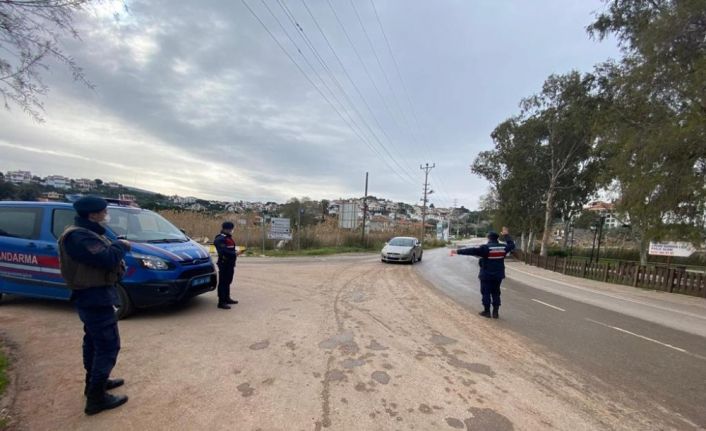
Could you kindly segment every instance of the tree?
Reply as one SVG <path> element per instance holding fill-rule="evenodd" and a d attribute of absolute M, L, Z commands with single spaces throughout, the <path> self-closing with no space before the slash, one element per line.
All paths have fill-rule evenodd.
<path fill-rule="evenodd" d="M 290 219 L 290 223 L 294 226 L 300 221 L 302 227 L 313 225 L 320 221 L 321 221 L 321 203 L 317 201 L 313 201 L 307 197 L 300 198 L 291 198 L 285 204 L 281 205 L 279 211 L 282 216 Z"/>
<path fill-rule="evenodd" d="M 17 187 L 16 192 L 16 199 L 22 201 L 34 201 L 38 199 L 41 195 L 41 187 L 36 184 L 22 184 Z"/>
<path fill-rule="evenodd" d="M 322 199 L 321 204 L 321 221 L 323 222 L 328 214 L 328 209 L 330 204 L 330 200 Z"/>
<path fill-rule="evenodd" d="M 97 187 L 101 187 L 103 185 L 103 181 L 102 180 L 97 178 L 93 181 L 95 182 Z"/>
<path fill-rule="evenodd" d="M 612 0 L 606 13 L 600 14 L 588 30 L 593 35 L 602 38 L 612 33 L 617 35 L 625 56 L 620 63 L 606 63 L 598 67 L 604 108 L 601 110 L 599 134 L 601 150 L 606 153 L 609 164 L 605 182 L 616 181 L 620 194 L 617 209 L 629 215 L 633 233 L 640 245 L 641 263 L 646 263 L 649 241 L 663 239 L 689 239 L 696 243 L 703 239 L 706 207 L 706 93 L 706 9 L 701 1 L 690 0 L 678 1 L 659 0 L 645 1 Z"/>
<path fill-rule="evenodd" d="M 577 71 L 564 75 L 552 75 L 545 81 L 541 93 L 526 99 L 522 103 L 523 115 L 545 127 L 545 136 L 539 136 L 537 149 L 544 154 L 547 164 L 543 166 L 545 174 L 546 193 L 544 197 L 545 207 L 543 235 L 540 254 L 545 257 L 551 233 L 551 226 L 555 216 L 558 193 L 563 189 L 577 188 L 572 184 L 575 177 L 583 173 L 591 162 L 594 139 L 594 119 L 597 106 L 597 98 L 593 95 L 595 78 L 591 73 L 581 76 Z"/>
<path fill-rule="evenodd" d="M 11 200 L 15 198 L 16 190 L 16 186 L 9 182 L 4 181 L 0 181 L 0 200 Z"/>
<path fill-rule="evenodd" d="M 91 87 L 82 70 L 70 55 L 63 52 L 58 39 L 64 34 L 78 39 L 78 33 L 73 26 L 73 19 L 76 12 L 82 10 L 89 4 L 91 0 L 1 0 L 0 5 L 0 45 L 3 49 L 0 58 L 0 94 L 7 110 L 12 102 L 36 120 L 41 121 L 44 108 L 42 97 L 47 94 L 48 88 L 40 76 L 49 69 L 49 61 L 53 60 L 64 64 L 71 72 L 75 80 Z"/>

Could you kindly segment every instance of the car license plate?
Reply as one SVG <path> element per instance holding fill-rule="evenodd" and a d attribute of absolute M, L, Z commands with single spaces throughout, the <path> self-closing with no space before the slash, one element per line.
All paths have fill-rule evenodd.
<path fill-rule="evenodd" d="M 207 277 L 202 277 L 192 280 L 192 286 L 200 286 L 206 284 L 208 284 L 210 281 L 210 276 L 205 276 Z"/>

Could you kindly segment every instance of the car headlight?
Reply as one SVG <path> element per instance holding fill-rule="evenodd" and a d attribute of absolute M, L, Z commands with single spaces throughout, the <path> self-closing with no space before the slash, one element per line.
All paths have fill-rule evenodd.
<path fill-rule="evenodd" d="M 154 270 L 166 270 L 170 268 L 169 262 L 167 260 L 154 256 L 141 254 L 137 253 L 133 253 L 132 255 L 142 267 L 147 269 Z"/>

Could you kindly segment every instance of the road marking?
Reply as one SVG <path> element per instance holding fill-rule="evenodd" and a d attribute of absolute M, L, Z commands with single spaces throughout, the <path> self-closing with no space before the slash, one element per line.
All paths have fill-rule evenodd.
<path fill-rule="evenodd" d="M 606 327 L 640 338 L 678 351 L 684 353 L 689 353 L 687 350 L 665 343 L 659 341 L 639 334 L 634 333 L 618 327 L 613 326 L 600 322 L 594 320 L 589 318 L 585 318 L 587 321 Z"/>
<path fill-rule="evenodd" d="M 536 299 L 530 299 L 533 301 L 541 304 L 546 306 L 560 311 L 565 312 L 566 310 L 556 306 L 540 301 Z"/>
<path fill-rule="evenodd" d="M 679 311 L 674 309 L 631 299 L 620 296 L 610 294 L 589 288 L 582 287 L 577 285 L 561 281 L 556 279 L 552 279 L 514 268 L 506 268 L 511 271 L 515 271 L 526 275 L 554 283 L 570 287 L 579 290 L 592 293 L 593 294 L 604 296 L 614 299 L 642 305 L 653 308 L 672 313 L 676 313 L 702 320 L 706 320 L 706 317 L 694 313 L 683 311 Z M 548 290 L 556 295 L 558 293 Z M 597 280 L 588 280 L 592 282 Z"/>

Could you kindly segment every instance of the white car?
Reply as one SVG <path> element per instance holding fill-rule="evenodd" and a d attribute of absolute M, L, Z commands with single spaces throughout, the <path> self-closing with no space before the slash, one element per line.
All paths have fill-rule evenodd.
<path fill-rule="evenodd" d="M 420 241 L 414 237 L 395 237 L 386 243 L 381 252 L 381 262 L 408 262 L 411 264 L 422 260 L 423 251 Z"/>

